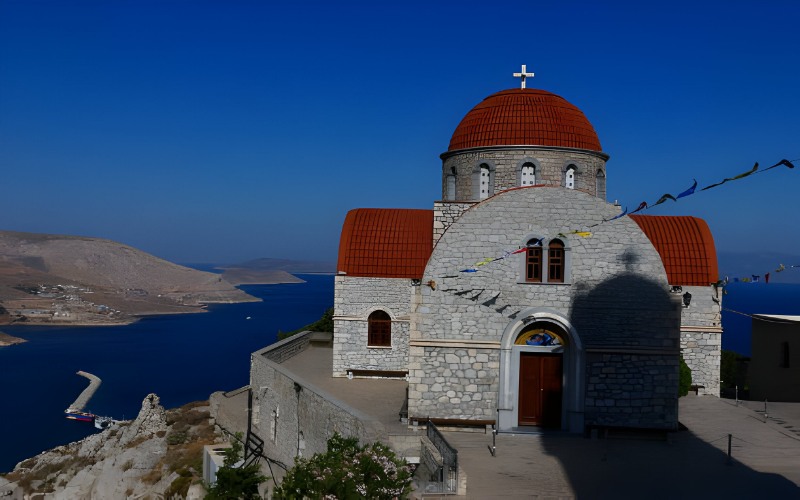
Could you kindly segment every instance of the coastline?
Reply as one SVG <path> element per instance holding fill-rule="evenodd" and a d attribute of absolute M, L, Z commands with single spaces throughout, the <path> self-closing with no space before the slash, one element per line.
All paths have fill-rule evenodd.
<path fill-rule="evenodd" d="M 0 332 L 0 347 L 5 347 L 23 343 L 28 341 L 21 338 L 15 337 L 5 333 Z"/>
<path fill-rule="evenodd" d="M 51 316 L 44 318 L 30 318 L 22 321 L 18 320 L 0 324 L 2 326 L 73 327 L 89 327 L 122 326 L 133 324 L 144 318 L 156 316 L 207 313 L 207 305 L 260 302 L 264 300 L 245 293 L 241 299 L 236 300 L 208 297 L 195 299 L 195 305 L 162 303 L 156 304 L 150 303 L 146 300 L 129 299 L 114 306 L 120 309 L 124 303 L 129 311 L 123 311 L 115 316 L 105 314 L 91 313 L 76 314 L 73 319 L 56 319 Z M 298 284 L 306 283 L 306 281 L 287 273 L 282 273 L 253 275 L 249 276 L 240 283 L 235 283 L 234 286 L 249 285 L 265 285 Z M 0 336 L 0 347 L 26 341 L 21 338 L 16 342 L 3 343 Z"/>

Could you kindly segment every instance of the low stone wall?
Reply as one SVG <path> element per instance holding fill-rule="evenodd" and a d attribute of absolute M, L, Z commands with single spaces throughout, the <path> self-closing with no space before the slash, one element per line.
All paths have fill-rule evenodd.
<path fill-rule="evenodd" d="M 286 360 L 289 353 L 297 353 L 308 347 L 310 332 L 304 332 L 251 354 L 251 385 L 253 392 L 252 424 L 254 432 L 265 441 L 265 454 L 291 468 L 297 456 L 308 457 L 326 450 L 327 441 L 334 433 L 357 438 L 364 443 L 379 440 L 388 443 L 388 436 L 380 423 L 339 401 L 331 395 L 283 368 L 275 359 Z M 281 477 L 282 471 L 273 467 L 274 474 Z"/>

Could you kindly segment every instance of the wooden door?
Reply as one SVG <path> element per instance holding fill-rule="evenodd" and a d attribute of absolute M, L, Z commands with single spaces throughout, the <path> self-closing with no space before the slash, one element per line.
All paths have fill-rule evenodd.
<path fill-rule="evenodd" d="M 518 424 L 522 426 L 527 425 L 549 427 L 561 427 L 562 377 L 562 354 L 521 352 L 520 356 L 519 375 L 519 395 Z"/>

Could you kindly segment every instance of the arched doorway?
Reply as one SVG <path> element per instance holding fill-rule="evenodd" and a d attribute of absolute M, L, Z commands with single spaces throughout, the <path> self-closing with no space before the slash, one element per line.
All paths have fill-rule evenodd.
<path fill-rule="evenodd" d="M 500 368 L 500 379 L 497 410 L 498 418 L 498 430 L 517 432 L 532 426 L 567 430 L 571 432 L 583 432 L 584 386 L 584 357 L 582 343 L 572 325 L 562 316 L 549 311 L 530 309 L 524 311 L 506 327 L 501 341 Z"/>

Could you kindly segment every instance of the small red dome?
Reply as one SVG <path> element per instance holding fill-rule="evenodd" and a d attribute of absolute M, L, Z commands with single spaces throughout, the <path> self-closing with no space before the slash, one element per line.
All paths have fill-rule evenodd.
<path fill-rule="evenodd" d="M 462 120 L 456 129 L 451 139 L 448 151 L 477 147 L 526 145 L 563 147 L 602 151 L 599 139 L 592 125 L 580 110 L 560 96 L 539 89 L 511 89 L 499 92 L 489 96 L 471 110 Z"/>

